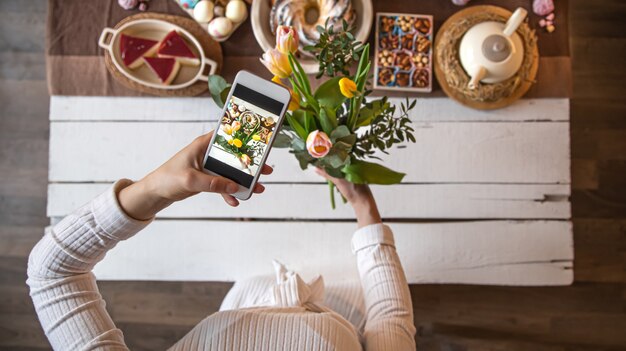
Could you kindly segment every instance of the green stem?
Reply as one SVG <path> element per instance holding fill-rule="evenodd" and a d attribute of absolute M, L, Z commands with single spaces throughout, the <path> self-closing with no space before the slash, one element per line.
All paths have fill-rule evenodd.
<path fill-rule="evenodd" d="M 329 180 L 328 182 L 330 194 L 331 208 L 334 210 L 336 207 L 335 202 L 334 191 L 335 185 Z"/>

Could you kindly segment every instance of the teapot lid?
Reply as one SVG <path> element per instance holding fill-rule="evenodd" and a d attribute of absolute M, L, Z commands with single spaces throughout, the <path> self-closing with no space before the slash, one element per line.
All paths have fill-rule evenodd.
<path fill-rule="evenodd" d="M 511 52 L 511 45 L 509 40 L 505 37 L 499 34 L 494 34 L 489 36 L 483 41 L 482 46 L 482 53 L 484 57 L 493 62 L 500 62 L 506 60 L 510 56 Z"/>

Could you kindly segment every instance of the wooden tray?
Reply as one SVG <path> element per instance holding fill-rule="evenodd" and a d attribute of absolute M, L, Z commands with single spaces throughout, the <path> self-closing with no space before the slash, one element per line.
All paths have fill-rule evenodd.
<path fill-rule="evenodd" d="M 114 28 L 118 29 L 133 21 L 148 19 L 153 19 L 167 22 L 182 28 L 195 38 L 203 51 L 204 57 L 211 61 L 215 61 L 216 67 L 214 73 L 219 73 L 223 62 L 221 46 L 210 37 L 207 32 L 192 19 L 170 15 L 154 13 L 142 13 L 127 17 L 118 23 Z M 193 83 L 189 84 L 181 84 L 179 89 L 167 89 L 146 85 L 128 77 L 127 73 L 120 71 L 119 67 L 115 64 L 114 59 L 109 50 L 105 50 L 105 64 L 108 70 L 117 81 L 128 88 L 154 95 L 163 96 L 195 96 L 200 94 L 208 89 L 208 83 L 201 78 L 206 78 L 209 68 L 201 67 L 201 72 L 191 72 L 195 77 Z"/>
<path fill-rule="evenodd" d="M 449 86 L 445 78 L 445 73 L 441 68 L 437 58 L 438 55 L 433 55 L 433 64 L 436 77 L 442 89 L 448 96 L 464 105 L 477 109 L 488 110 L 501 108 L 511 104 L 523 96 L 530 88 L 534 82 L 538 69 L 539 55 L 537 45 L 534 45 L 531 54 L 533 61 L 528 75 L 530 79 L 524 80 L 517 89 L 510 96 L 491 102 L 477 101 L 471 99 Z M 456 13 L 447 19 L 440 29 L 435 39 L 435 50 L 438 50 L 440 39 L 443 33 L 451 28 L 456 22 L 464 20 L 466 17 L 481 13 L 490 12 L 501 16 L 507 18 L 511 16 L 512 12 L 500 7 L 484 5 L 469 7 Z M 528 25 L 523 22 L 522 25 Z"/>

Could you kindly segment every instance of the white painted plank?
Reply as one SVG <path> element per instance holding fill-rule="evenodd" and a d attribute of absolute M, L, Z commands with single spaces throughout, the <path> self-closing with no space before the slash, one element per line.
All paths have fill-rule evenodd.
<path fill-rule="evenodd" d="M 453 122 L 447 123 L 417 123 L 415 133 L 417 143 L 403 149 L 394 150 L 385 162 L 387 166 L 406 173 L 405 182 L 452 183 L 553 183 L 566 184 L 570 183 L 569 156 L 569 123 L 528 122 L 524 123 Z M 49 179 L 54 182 L 111 181 L 125 177 L 137 179 L 151 171 L 188 143 L 195 137 L 211 129 L 212 123 L 118 122 L 52 122 L 51 126 L 50 145 L 50 168 Z M 267 162 L 275 167 L 275 173 L 266 178 L 265 182 L 319 181 L 319 177 L 311 171 L 302 173 L 294 157 L 284 149 L 273 149 Z"/>
<path fill-rule="evenodd" d="M 71 96 L 52 96 L 50 106 L 50 120 L 55 121 L 106 121 L 214 121 L 218 118 L 220 111 L 210 98 L 174 98 L 152 97 L 93 97 Z M 469 108 L 461 105 L 448 98 L 418 98 L 416 108 L 410 112 L 411 119 L 416 122 L 485 121 L 489 122 L 500 121 L 510 122 L 517 121 L 569 121 L 569 99 L 523 99 L 506 108 L 493 111 L 482 111 Z M 389 98 L 395 104 L 400 104 L 405 98 Z"/>
<path fill-rule="evenodd" d="M 307 278 L 320 273 L 330 282 L 357 277 L 355 259 L 350 250 L 349 240 L 355 227 L 354 223 L 288 222 L 178 221 L 157 221 L 136 236 L 118 245 L 94 270 L 100 280 L 169 280 L 192 281 L 231 281 L 257 275 L 272 274 L 271 260 L 277 258 Z M 571 223 L 562 221 L 486 221 L 476 222 L 393 224 L 397 247 L 409 283 L 456 283 L 510 285 L 566 285 L 572 282 L 573 245 Z"/>
<path fill-rule="evenodd" d="M 403 184 L 396 186 L 372 186 L 373 190 L 383 217 L 388 218 L 418 219 L 429 218 L 484 219 L 570 219 L 569 185 L 476 184 Z M 202 194 L 174 204 L 159 214 L 160 218 L 283 218 L 306 219 L 350 219 L 354 217 L 351 207 L 343 204 L 338 199 L 336 211 L 330 208 L 327 184 L 267 184 L 265 193 L 243 202 L 236 209 L 225 204 L 221 197 L 209 194 Z M 111 184 L 64 183 L 66 184 L 50 184 L 48 190 L 48 217 L 63 217 L 108 188 Z"/>

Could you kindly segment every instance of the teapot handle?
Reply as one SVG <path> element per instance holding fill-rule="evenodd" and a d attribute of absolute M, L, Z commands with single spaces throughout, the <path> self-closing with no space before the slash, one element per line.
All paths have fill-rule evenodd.
<path fill-rule="evenodd" d="M 510 37 L 514 33 L 527 16 L 527 11 L 519 6 L 511 16 L 507 22 L 503 31 L 503 36 Z"/>

